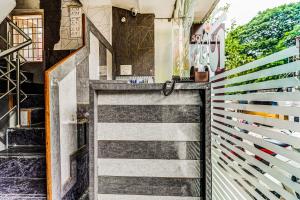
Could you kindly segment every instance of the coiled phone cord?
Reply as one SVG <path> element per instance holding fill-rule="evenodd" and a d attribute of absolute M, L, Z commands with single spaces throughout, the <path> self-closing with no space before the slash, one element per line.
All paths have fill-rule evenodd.
<path fill-rule="evenodd" d="M 164 84 L 162 89 L 164 96 L 168 96 L 172 94 L 174 90 L 175 86 L 175 82 L 176 84 L 175 80 L 171 80 L 173 81 L 166 81 Z M 170 85 L 171 84 L 170 90 L 169 88 L 168 90 L 168 85 Z"/>

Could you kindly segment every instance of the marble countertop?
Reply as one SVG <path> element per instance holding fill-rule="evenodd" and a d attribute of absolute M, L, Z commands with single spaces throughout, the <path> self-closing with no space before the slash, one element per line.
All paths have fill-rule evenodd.
<path fill-rule="evenodd" d="M 139 90 L 143 90 L 141 91 L 148 90 L 162 90 L 163 84 L 163 83 L 140 84 L 129 84 L 123 81 L 90 81 L 90 88 L 93 90 L 97 90 L 104 91 L 102 90 L 111 91 L 118 91 Z M 193 90 L 208 89 L 209 85 L 209 83 L 176 83 L 175 88 L 175 90 Z"/>

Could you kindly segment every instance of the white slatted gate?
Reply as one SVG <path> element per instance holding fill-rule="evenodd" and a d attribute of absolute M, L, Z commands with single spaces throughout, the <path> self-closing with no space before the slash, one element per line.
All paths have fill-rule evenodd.
<path fill-rule="evenodd" d="M 300 125 L 299 121 L 300 111 L 299 70 L 300 72 L 299 48 L 292 47 L 264 58 L 215 76 L 212 80 L 212 89 L 211 104 L 212 108 L 211 145 L 212 173 L 212 200 L 275 199 L 300 200 Z M 263 66 L 270 66 L 271 63 L 275 67 L 268 68 Z"/>

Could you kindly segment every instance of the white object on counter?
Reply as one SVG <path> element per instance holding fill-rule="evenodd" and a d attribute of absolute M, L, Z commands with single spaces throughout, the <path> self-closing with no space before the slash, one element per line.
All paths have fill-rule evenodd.
<path fill-rule="evenodd" d="M 120 75 L 123 76 L 128 76 L 132 75 L 132 65 L 120 65 Z"/>

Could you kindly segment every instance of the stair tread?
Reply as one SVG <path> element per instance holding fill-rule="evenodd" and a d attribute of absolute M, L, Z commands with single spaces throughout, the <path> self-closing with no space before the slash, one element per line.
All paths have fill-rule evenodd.
<path fill-rule="evenodd" d="M 8 130 L 13 130 L 11 131 L 18 130 L 16 131 L 21 130 L 21 131 L 24 130 L 45 130 L 45 128 L 39 127 L 34 128 L 26 127 L 19 127 L 21 128 L 17 127 L 15 128 L 8 128 Z"/>
<path fill-rule="evenodd" d="M 43 110 L 46 108 L 42 107 L 30 107 L 26 108 L 19 108 L 22 110 Z"/>
<path fill-rule="evenodd" d="M 45 147 L 41 146 L 17 146 L 4 150 L 0 152 L 0 156 L 7 156 L 12 157 L 17 156 L 40 156 L 44 157 L 45 155 Z"/>
<path fill-rule="evenodd" d="M 11 194 L 7 194 L 3 195 L 3 194 L 1 195 L 0 193 L 0 199 L 3 200 L 32 200 L 30 199 L 35 200 L 46 200 L 47 198 L 45 194 L 43 195 L 39 194 L 41 195 L 23 195 Z"/>

